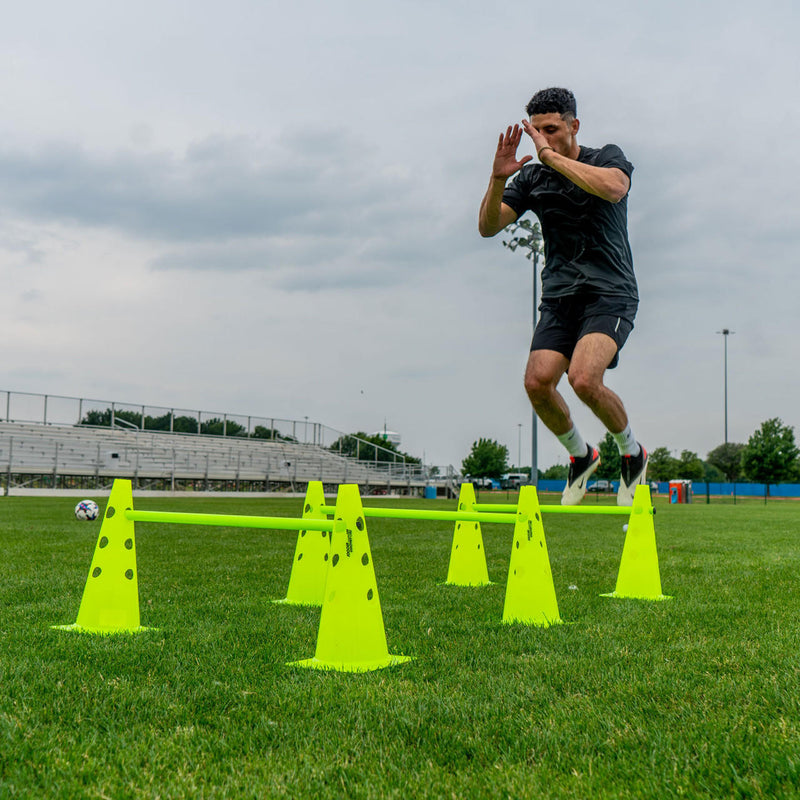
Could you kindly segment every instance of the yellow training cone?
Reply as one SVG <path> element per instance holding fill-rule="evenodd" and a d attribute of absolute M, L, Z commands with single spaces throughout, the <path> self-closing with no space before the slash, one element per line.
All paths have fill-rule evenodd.
<path fill-rule="evenodd" d="M 133 508 L 131 480 L 116 479 L 113 484 L 85 587 L 76 623 L 65 626 L 52 626 L 59 629 L 101 634 L 132 633 L 148 630 L 140 625 L 137 565 L 133 522 L 126 519 L 125 511 Z"/>
<path fill-rule="evenodd" d="M 503 622 L 529 624 L 544 627 L 561 623 L 539 506 L 536 488 L 532 486 L 522 486 L 520 492 L 509 569 L 503 616 Z"/>
<path fill-rule="evenodd" d="M 654 526 L 654 517 L 655 511 L 651 500 L 649 487 L 640 484 L 636 489 L 628 525 L 615 592 L 602 595 L 610 597 L 655 600 L 665 600 L 673 598 L 662 594 Z"/>
<path fill-rule="evenodd" d="M 330 543 L 330 534 L 325 531 L 299 531 L 286 599 L 274 602 L 297 605 L 322 606 L 329 563 Z M 320 508 L 325 505 L 323 486 L 321 481 L 310 481 L 308 485 L 304 503 L 302 519 L 327 519 L 327 515 Z"/>
<path fill-rule="evenodd" d="M 481 586 L 490 584 L 480 524 L 479 522 L 456 522 L 454 532 L 446 584 L 462 586 Z M 458 503 L 458 511 L 472 511 L 476 501 L 473 484 L 464 482 L 460 488 Z"/>
<path fill-rule="evenodd" d="M 379 669 L 411 660 L 405 656 L 389 655 L 364 514 L 357 485 L 341 485 L 338 491 L 333 531 L 331 539 L 330 562 L 321 613 L 315 656 L 309 659 L 293 662 L 289 666 L 352 672 L 363 672 Z"/>

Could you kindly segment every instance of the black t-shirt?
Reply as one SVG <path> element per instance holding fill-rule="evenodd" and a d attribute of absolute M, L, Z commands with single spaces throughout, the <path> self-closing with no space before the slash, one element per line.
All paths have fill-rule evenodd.
<path fill-rule="evenodd" d="M 533 211 L 540 220 L 544 242 L 545 266 L 542 273 L 542 297 L 560 297 L 581 293 L 621 296 L 639 300 L 627 230 L 627 195 L 615 204 L 588 193 L 551 168 L 539 163 L 530 163 L 525 165 L 505 190 L 502 200 L 520 216 L 528 210 Z M 630 178 L 634 168 L 617 145 L 609 144 L 599 149 L 580 146 L 578 161 L 595 166 L 619 168 Z"/>

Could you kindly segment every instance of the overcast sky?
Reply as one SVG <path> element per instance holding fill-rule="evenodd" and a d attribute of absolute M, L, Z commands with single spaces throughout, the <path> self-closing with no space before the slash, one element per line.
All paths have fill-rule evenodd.
<path fill-rule="evenodd" d="M 642 301 L 635 328 L 608 383 L 624 398 L 636 436 L 649 448 L 691 449 L 702 456 L 723 441 L 723 326 L 729 330 L 729 441 L 745 441 L 767 417 L 800 427 L 800 277 L 800 105 L 798 101 L 800 16 L 797 0 L 753 2 L 523 2 L 323 0 L 192 2 L 37 2 L 4 4 L 0 40 L 0 329 L 3 343 L 0 389 L 91 397 L 134 403 L 312 420 L 346 431 L 388 428 L 402 434 L 401 448 L 434 464 L 459 466 L 478 436 L 496 439 L 528 465 L 531 417 L 522 382 L 532 326 L 530 261 L 477 234 L 476 221 L 499 131 L 522 118 L 527 101 L 538 88 L 563 84 L 576 93 L 583 145 L 618 144 L 635 165 L 628 222 Z M 603 427 L 564 389 L 580 428 L 588 440 L 602 439 Z M 540 467 L 566 462 L 566 454 L 540 425 Z"/>

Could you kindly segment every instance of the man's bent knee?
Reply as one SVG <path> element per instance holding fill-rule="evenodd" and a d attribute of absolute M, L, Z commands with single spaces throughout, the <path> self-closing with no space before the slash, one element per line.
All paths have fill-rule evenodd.
<path fill-rule="evenodd" d="M 587 405 L 591 406 L 598 400 L 602 393 L 604 388 L 602 379 L 590 374 L 584 372 L 576 371 L 575 374 L 571 371 L 568 377 L 570 385 L 578 398 Z"/>
<path fill-rule="evenodd" d="M 531 351 L 525 373 L 524 384 L 526 392 L 532 401 L 536 399 L 546 400 L 554 395 L 556 388 L 569 364 L 568 360 L 560 353 L 548 351 Z"/>
<path fill-rule="evenodd" d="M 535 403 L 549 399 L 553 394 L 556 385 L 550 380 L 545 381 L 528 371 L 525 376 L 524 383 L 524 387 L 527 394 L 531 401 Z"/>

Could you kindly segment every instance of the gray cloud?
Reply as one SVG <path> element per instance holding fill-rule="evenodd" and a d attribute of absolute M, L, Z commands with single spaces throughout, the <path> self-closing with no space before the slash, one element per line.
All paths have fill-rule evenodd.
<path fill-rule="evenodd" d="M 0 203 L 5 213 L 35 220 L 114 228 L 127 234 L 159 240 L 196 241 L 253 236 L 278 235 L 309 228 L 328 233 L 355 227 L 349 223 L 354 216 L 359 225 L 369 225 L 384 218 L 401 206 L 408 193 L 408 182 L 375 168 L 375 155 L 346 135 L 327 132 L 324 143 L 305 133 L 284 136 L 280 141 L 266 146 L 249 139 L 215 137 L 190 145 L 181 157 L 169 152 L 139 153 L 127 150 L 104 156 L 76 145 L 51 144 L 27 151 L 0 149 L 0 179 L 6 188 Z"/>

